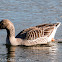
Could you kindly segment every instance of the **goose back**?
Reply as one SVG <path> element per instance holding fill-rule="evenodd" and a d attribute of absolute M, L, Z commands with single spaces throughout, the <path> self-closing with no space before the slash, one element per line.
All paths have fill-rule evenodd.
<path fill-rule="evenodd" d="M 43 25 L 39 25 L 32 27 L 29 28 L 21 31 L 16 37 L 17 38 L 19 38 L 29 40 L 33 40 L 40 37 L 45 37 L 45 36 L 49 37 L 52 32 L 53 32 L 55 24 L 41 24 Z"/>

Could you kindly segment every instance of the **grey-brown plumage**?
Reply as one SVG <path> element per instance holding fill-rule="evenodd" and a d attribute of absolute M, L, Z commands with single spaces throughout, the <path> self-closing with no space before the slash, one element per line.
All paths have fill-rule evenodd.
<path fill-rule="evenodd" d="M 15 29 L 13 23 L 7 19 L 5 19 L 1 21 L 0 24 L 0 29 L 6 29 L 7 31 L 7 35 L 6 42 L 7 44 L 16 45 L 24 45 L 29 46 L 39 44 L 44 44 L 50 41 L 51 41 L 52 38 L 54 38 L 55 33 L 60 24 L 60 23 L 47 24 L 43 24 L 32 27 L 31 27 L 27 29 L 23 30 L 15 37 Z"/>
<path fill-rule="evenodd" d="M 50 36 L 50 35 L 53 31 L 56 24 L 42 24 L 44 25 L 40 25 L 26 29 L 20 32 L 16 37 L 16 38 L 20 38 L 29 40 L 33 40 L 40 37 L 43 37 L 48 36 L 46 37 Z"/>

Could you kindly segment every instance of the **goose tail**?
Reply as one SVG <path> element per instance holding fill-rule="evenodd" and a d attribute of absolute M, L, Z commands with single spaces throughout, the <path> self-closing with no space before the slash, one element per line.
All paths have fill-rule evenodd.
<path fill-rule="evenodd" d="M 61 22 L 57 22 L 56 24 L 55 22 L 55 26 L 58 28 L 61 24 Z"/>

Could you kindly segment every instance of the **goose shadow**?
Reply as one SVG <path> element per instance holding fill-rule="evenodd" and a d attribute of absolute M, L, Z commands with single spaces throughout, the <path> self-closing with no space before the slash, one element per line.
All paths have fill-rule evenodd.
<path fill-rule="evenodd" d="M 53 50 L 53 47 L 50 47 L 50 46 L 45 46 L 45 45 L 30 46 L 30 47 L 27 47 L 27 46 L 10 46 L 10 45 L 6 45 L 6 49 L 7 49 L 7 62 L 23 62 L 23 61 L 30 62 L 31 61 L 31 62 L 34 62 L 34 61 L 44 61 L 44 59 L 48 60 L 47 59 L 51 59 L 52 60 L 52 58 L 50 57 L 52 53 L 52 54 L 57 51 L 56 48 Z M 54 55 L 52 57 L 54 57 Z M 44 58 L 43 60 L 42 58 Z M 55 46 L 56 46 L 56 45 Z M 53 53 L 52 52 L 53 52 Z M 47 58 L 48 57 L 48 58 Z M 42 59 L 42 60 L 41 59 Z M 54 61 L 54 60 L 53 60 Z"/>

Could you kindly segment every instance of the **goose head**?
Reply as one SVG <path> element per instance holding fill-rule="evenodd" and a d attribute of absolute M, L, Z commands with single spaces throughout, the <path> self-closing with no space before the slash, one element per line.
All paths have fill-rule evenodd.
<path fill-rule="evenodd" d="M 7 19 L 2 19 L 4 20 L 0 21 L 0 29 L 9 29 L 9 31 L 12 27 L 13 29 L 13 23 Z"/>

